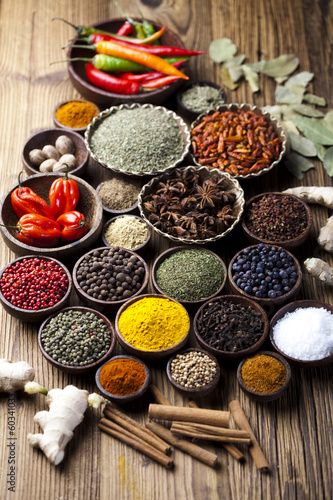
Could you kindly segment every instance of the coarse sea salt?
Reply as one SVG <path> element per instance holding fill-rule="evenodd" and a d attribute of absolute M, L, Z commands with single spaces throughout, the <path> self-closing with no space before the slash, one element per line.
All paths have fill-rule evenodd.
<path fill-rule="evenodd" d="M 333 314 L 324 308 L 319 308 L 310 307 L 306 308 L 299 308 L 292 312 L 286 313 L 276 324 L 273 328 L 273 338 L 276 345 L 283 353 L 293 358 L 306 361 L 323 359 L 333 353 Z"/>

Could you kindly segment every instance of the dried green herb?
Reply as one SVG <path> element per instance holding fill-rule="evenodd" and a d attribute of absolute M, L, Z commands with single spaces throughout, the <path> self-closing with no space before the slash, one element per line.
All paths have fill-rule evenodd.
<path fill-rule="evenodd" d="M 303 173 L 314 167 L 314 164 L 310 161 L 308 160 L 304 157 L 295 152 L 292 152 L 287 155 L 285 162 L 288 170 L 299 179 L 303 179 Z"/>
<path fill-rule="evenodd" d="M 181 98 L 182 103 L 189 109 L 200 113 L 208 110 L 214 108 L 221 106 L 225 101 L 224 97 L 221 90 L 208 85 L 194 85 L 182 93 Z"/>
<path fill-rule="evenodd" d="M 323 157 L 323 165 L 325 169 L 329 176 L 333 176 L 333 147 L 331 147 L 327 149 Z"/>
<path fill-rule="evenodd" d="M 326 127 L 324 123 L 317 120 L 306 117 L 299 116 L 294 118 L 293 121 L 299 130 L 301 130 L 306 137 L 316 143 L 327 145 L 333 145 L 333 132 Z"/>
<path fill-rule="evenodd" d="M 305 101 L 318 106 L 326 106 L 326 100 L 323 98 L 310 93 L 306 93 L 305 95 L 304 93 L 303 100 Z"/>
<path fill-rule="evenodd" d="M 302 115 L 314 118 L 320 118 L 324 117 L 324 113 L 323 113 L 319 110 L 310 106 L 304 104 L 300 104 L 298 105 L 294 105 L 293 108 L 296 112 Z"/>
<path fill-rule="evenodd" d="M 295 71 L 299 64 L 299 59 L 295 55 L 289 54 L 284 54 L 270 61 L 266 61 L 261 70 L 261 72 L 271 77 L 275 78 L 287 76 Z"/>
<path fill-rule="evenodd" d="M 285 86 L 296 85 L 300 85 L 304 87 L 307 87 L 310 82 L 313 78 L 315 73 L 311 73 L 307 71 L 303 71 L 291 77 L 286 81 Z"/>
<path fill-rule="evenodd" d="M 300 135 L 290 131 L 288 133 L 289 140 L 290 138 L 291 149 L 306 157 L 313 157 L 317 156 L 317 150 L 315 144 L 311 141 Z"/>
<path fill-rule="evenodd" d="M 223 38 L 212 41 L 209 47 L 209 54 L 212 60 L 217 63 L 221 63 L 228 60 L 236 54 L 237 50 L 236 46 L 229 38 Z"/>

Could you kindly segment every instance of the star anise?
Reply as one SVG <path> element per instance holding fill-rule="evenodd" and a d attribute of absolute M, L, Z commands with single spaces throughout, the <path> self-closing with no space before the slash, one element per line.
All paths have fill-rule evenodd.
<path fill-rule="evenodd" d="M 202 186 L 198 185 L 197 185 L 196 189 L 197 191 L 195 195 L 193 196 L 197 199 L 198 207 L 201 209 L 208 207 L 214 207 L 216 203 L 220 201 L 220 197 L 218 195 L 218 191 L 213 187 L 210 184 L 206 183 L 208 184 Z"/>

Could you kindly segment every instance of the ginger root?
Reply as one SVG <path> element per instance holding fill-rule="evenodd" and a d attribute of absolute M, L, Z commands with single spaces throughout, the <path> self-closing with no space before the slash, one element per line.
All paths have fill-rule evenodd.
<path fill-rule="evenodd" d="M 283 191 L 283 193 L 296 195 L 304 201 L 311 204 L 318 204 L 333 209 L 333 187 L 313 186 L 309 187 L 303 186 L 292 188 Z"/>
<path fill-rule="evenodd" d="M 321 247 L 328 252 L 333 252 L 333 216 L 331 216 L 327 221 L 325 226 L 323 226 L 320 230 L 318 237 L 318 242 Z"/>
<path fill-rule="evenodd" d="M 23 390 L 28 382 L 33 381 L 35 374 L 34 370 L 26 361 L 13 362 L 7 359 L 2 358 L 0 361 L 0 392 L 6 392 L 10 393 L 15 392 L 19 390 Z"/>
<path fill-rule="evenodd" d="M 329 264 L 322 260 L 318 258 L 308 258 L 304 263 L 305 267 L 310 275 L 328 285 L 333 285 L 333 268 Z"/>

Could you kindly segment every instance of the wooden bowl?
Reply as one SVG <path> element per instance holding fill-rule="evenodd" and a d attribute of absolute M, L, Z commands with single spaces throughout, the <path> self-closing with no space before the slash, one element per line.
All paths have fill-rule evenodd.
<path fill-rule="evenodd" d="M 147 92 L 131 95 L 119 94 L 100 89 L 88 81 L 85 70 L 86 62 L 82 61 L 73 61 L 68 63 L 68 71 L 70 80 L 78 92 L 86 99 L 99 105 L 108 106 L 112 106 L 123 103 L 149 103 L 157 105 L 163 104 L 182 84 L 184 80 L 180 79 L 169 85 L 162 88 Z M 94 24 L 93 27 L 100 30 L 115 33 L 123 25 L 126 20 L 125 18 L 116 18 Z M 184 44 L 176 34 L 167 28 L 160 39 L 162 45 L 185 48 Z M 83 44 L 79 41 L 75 42 L 68 52 L 68 58 L 92 58 L 91 50 L 74 46 Z M 162 25 L 151 21 L 157 31 L 162 27 Z M 142 21 L 142 19 L 133 19 L 137 21 Z"/>
<path fill-rule="evenodd" d="M 245 292 L 236 284 L 233 278 L 233 270 L 232 272 L 233 265 L 239 256 L 243 253 L 244 248 L 234 256 L 230 262 L 228 269 L 228 275 L 229 283 L 233 293 L 239 294 L 244 297 L 251 299 L 259 303 L 267 311 L 274 310 L 274 307 L 282 304 L 290 300 L 299 293 L 301 287 L 302 281 L 302 272 L 301 267 L 299 262 L 294 255 L 284 248 L 284 251 L 292 257 L 296 268 L 298 277 L 296 282 L 289 292 L 287 292 L 278 297 L 272 298 L 258 298 Z M 247 248 L 251 249 L 257 247 L 257 245 L 253 245 Z"/>
<path fill-rule="evenodd" d="M 256 302 L 246 297 L 238 295 L 225 295 L 223 296 L 215 297 L 211 300 L 208 301 L 199 308 L 195 315 L 193 325 L 195 337 L 200 346 L 205 350 L 212 354 L 217 358 L 229 361 L 236 361 L 257 351 L 261 348 L 268 336 L 269 330 L 269 320 L 263 308 Z M 245 349 L 233 352 L 220 350 L 213 347 L 202 338 L 198 328 L 198 320 L 205 307 L 209 304 L 216 302 L 231 302 L 243 306 L 250 307 L 261 315 L 263 324 L 262 335 L 256 343 Z"/>
<path fill-rule="evenodd" d="M 217 106 L 209 105 L 206 110 L 202 109 L 201 111 L 196 111 L 186 106 L 183 101 L 183 96 L 184 92 L 185 92 L 191 88 L 196 86 L 201 87 L 211 87 L 220 91 L 222 103 L 226 101 L 226 96 L 224 91 L 221 86 L 213 82 L 202 80 L 190 80 L 186 82 L 176 94 L 177 104 L 180 114 L 186 118 L 191 121 L 195 120 L 199 115 L 203 113 L 203 111 L 206 111 Z"/>
<path fill-rule="evenodd" d="M 4 297 L 0 286 L 0 301 L 7 313 L 22 321 L 31 322 L 42 322 L 51 314 L 66 306 L 69 302 L 72 288 L 72 280 L 70 272 L 65 265 L 55 258 L 42 255 L 26 255 L 26 256 L 17 258 L 5 266 L 0 272 L 0 281 L 2 278 L 4 273 L 8 267 L 13 265 L 18 262 L 22 262 L 25 259 L 33 259 L 37 257 L 44 260 L 56 262 L 67 275 L 68 283 L 68 288 L 66 293 L 61 300 L 54 305 L 54 306 L 43 309 L 35 310 L 28 310 L 21 308 L 15 306 Z"/>
<path fill-rule="evenodd" d="M 315 368 L 325 366 L 329 364 L 333 363 L 333 353 L 325 358 L 313 360 L 303 360 L 292 357 L 287 354 L 280 349 L 277 345 L 274 338 L 274 328 L 278 321 L 284 317 L 286 313 L 292 312 L 299 308 L 323 308 L 327 310 L 333 315 L 333 307 L 332 305 L 315 300 L 301 300 L 297 301 L 291 302 L 282 307 L 272 318 L 270 324 L 270 340 L 273 347 L 277 352 L 285 358 L 292 364 L 299 367 L 304 368 Z M 290 332 L 291 337 L 294 332 Z"/>
<path fill-rule="evenodd" d="M 119 210 L 113 209 L 110 208 L 103 204 L 103 202 L 101 198 L 100 198 L 103 208 L 103 210 L 106 216 L 109 217 L 115 216 L 123 214 L 128 214 L 137 211 L 138 207 L 138 197 L 135 203 L 129 207 L 120 209 Z M 100 191 L 102 187 L 107 181 L 103 181 L 97 186 L 96 191 L 99 196 L 100 196 Z M 127 180 L 132 183 L 132 180 L 130 180 L 127 175 Z"/>
<path fill-rule="evenodd" d="M 220 367 L 218 362 L 216 358 L 211 353 L 195 348 L 189 348 L 178 353 L 170 358 L 167 364 L 166 370 L 169 381 L 173 385 L 175 389 L 183 395 L 188 397 L 195 398 L 203 397 L 213 392 L 217 385 L 219 381 L 220 377 Z M 171 373 L 171 365 L 174 359 L 179 355 L 188 353 L 191 352 L 202 352 L 212 360 L 216 365 L 216 372 L 212 380 L 207 384 L 203 386 L 198 388 L 194 388 L 186 387 L 176 382 Z"/>
<path fill-rule="evenodd" d="M 225 104 L 217 108 L 201 114 L 191 125 L 191 130 L 192 130 L 201 123 L 203 117 L 212 114 L 217 111 L 224 112 L 237 112 L 238 110 L 251 111 L 260 116 L 265 116 L 268 122 L 273 128 L 273 129 L 281 141 L 281 146 L 279 155 L 277 159 L 271 162 L 269 166 L 258 171 L 244 175 L 235 175 L 239 179 L 248 179 L 260 176 L 272 170 L 275 166 L 279 164 L 286 152 L 286 148 L 287 142 L 285 132 L 280 124 L 273 115 L 264 112 L 262 109 L 250 104 L 242 104 L 232 103 L 230 104 Z M 192 146 L 190 152 L 192 156 L 193 163 L 199 166 L 202 166 L 196 158 Z"/>
<path fill-rule="evenodd" d="M 74 307 L 68 307 L 48 317 L 42 324 L 39 329 L 38 336 L 38 345 L 44 357 L 55 367 L 67 373 L 78 375 L 92 371 L 108 360 L 111 356 L 115 346 L 116 338 L 111 321 L 105 316 L 96 310 L 85 307 L 78 306 Z M 61 312 L 65 312 L 67 311 L 80 311 L 83 313 L 93 313 L 99 318 L 103 320 L 110 332 L 110 346 L 106 354 L 96 361 L 90 364 L 83 366 L 79 366 L 65 365 L 55 360 L 45 351 L 41 337 L 42 335 L 42 331 L 52 318 Z"/>
<path fill-rule="evenodd" d="M 80 102 L 84 103 L 85 102 L 89 102 L 80 99 L 74 99 L 72 100 L 67 100 L 60 103 L 55 106 L 53 113 L 53 120 L 56 127 L 72 132 L 83 134 L 85 133 L 87 126 L 87 125 L 83 127 L 70 127 L 65 125 L 57 119 L 56 114 L 58 109 L 62 106 L 70 102 Z M 95 103 L 90 102 L 88 103 L 91 104 L 95 108 L 96 116 L 100 113 L 100 109 L 99 108 Z"/>
<path fill-rule="evenodd" d="M 98 369 L 95 376 L 95 381 L 98 388 L 101 393 L 107 398 L 116 403 L 121 404 L 125 404 L 131 402 L 140 398 L 147 390 L 149 386 L 151 378 L 149 369 L 147 365 L 141 360 L 135 357 L 126 355 L 119 355 L 111 358 Z M 100 381 L 100 373 L 102 369 L 106 364 L 116 359 L 128 359 L 136 362 L 143 366 L 145 370 L 146 377 L 144 382 L 142 386 L 134 393 L 120 396 L 109 392 L 103 387 Z"/>
<path fill-rule="evenodd" d="M 286 249 L 291 250 L 300 246 L 305 243 L 310 234 L 311 229 L 312 225 L 312 216 L 311 211 L 308 205 L 302 200 L 298 197 L 294 195 L 289 195 L 279 192 L 267 192 L 255 196 L 251 198 L 245 203 L 243 216 L 241 224 L 245 235 L 251 244 L 264 243 L 274 245 L 278 245 Z M 304 208 L 306 213 L 307 223 L 306 227 L 303 232 L 299 235 L 291 239 L 278 241 L 265 240 L 256 235 L 248 228 L 247 221 L 247 215 L 250 208 L 253 204 L 259 201 L 262 197 L 268 195 L 274 195 L 278 197 L 288 197 L 298 201 Z"/>
<path fill-rule="evenodd" d="M 252 390 L 247 387 L 242 377 L 242 368 L 244 364 L 249 358 L 242 360 L 238 367 L 237 372 L 237 379 L 240 386 L 244 393 L 248 395 L 252 399 L 259 402 L 270 402 L 279 398 L 283 395 L 287 388 L 290 382 L 291 378 L 291 369 L 289 364 L 287 360 L 282 356 L 274 352 L 268 351 L 261 351 L 255 354 L 258 355 L 266 355 L 275 358 L 280 361 L 283 365 L 285 369 L 286 373 L 286 379 L 283 385 L 277 390 L 270 393 L 264 393 Z"/>
<path fill-rule="evenodd" d="M 120 330 L 118 325 L 119 319 L 121 315 L 125 310 L 125 309 L 131 305 L 135 302 L 141 300 L 146 297 L 155 297 L 160 299 L 164 298 L 172 301 L 179 304 L 184 310 L 188 314 L 185 308 L 178 302 L 173 299 L 154 294 L 145 294 L 147 295 L 142 295 L 129 299 L 118 311 L 116 317 L 115 324 L 115 328 L 118 341 L 125 351 L 129 354 L 151 362 L 161 360 L 166 358 L 177 352 L 184 347 L 188 340 L 190 332 L 190 327 L 188 331 L 181 340 L 177 343 L 167 348 L 153 351 L 144 350 L 137 348 L 125 340 Z"/>
<path fill-rule="evenodd" d="M 176 247 L 172 247 L 168 249 L 159 255 L 155 261 L 154 261 L 151 274 L 153 286 L 158 293 L 169 296 L 158 284 L 156 278 L 156 273 L 161 264 L 168 258 L 172 255 L 180 251 L 189 250 L 189 247 L 185 246 L 180 246 Z M 210 250 L 206 250 L 204 251 L 209 252 L 212 256 L 216 257 L 222 266 L 223 270 L 223 277 L 221 285 L 215 293 L 208 297 L 193 301 L 177 299 L 180 303 L 186 306 L 198 306 L 202 304 L 216 296 L 221 294 L 223 288 L 224 288 L 227 278 L 227 268 L 223 260 L 215 253 Z M 177 275 L 177 279 L 181 279 L 181 275 Z M 177 272 L 176 268 L 173 272 Z"/>
<path fill-rule="evenodd" d="M 33 135 L 25 142 L 22 153 L 22 160 L 24 168 L 28 175 L 40 174 L 39 167 L 32 164 L 29 158 L 29 152 L 35 149 L 41 149 L 46 145 L 54 145 L 58 137 L 62 135 L 65 135 L 73 141 L 75 148 L 76 166 L 68 172 L 71 175 L 81 177 L 85 175 L 89 161 L 89 154 L 82 136 L 78 133 L 72 130 L 55 128 L 53 129 L 45 129 L 40 131 Z"/>
<path fill-rule="evenodd" d="M 70 174 L 69 177 L 77 181 L 79 192 L 79 201 L 76 209 L 83 214 L 89 225 L 89 230 L 83 237 L 76 241 L 66 244 L 58 243 L 56 247 L 46 248 L 34 247 L 21 242 L 17 239 L 15 230 L 1 227 L 1 234 L 8 247 L 19 256 L 32 254 L 37 255 L 42 253 L 45 256 L 58 258 L 62 260 L 71 258 L 83 252 L 92 247 L 99 237 L 103 226 L 103 213 L 102 206 L 95 190 L 84 180 Z M 59 174 L 48 173 L 50 174 L 39 174 L 28 177 L 21 181 L 21 186 L 30 188 L 49 203 L 48 193 L 53 181 L 64 176 Z M 11 200 L 11 192 L 18 187 L 18 183 L 1 199 L 0 210 L 0 223 L 9 226 L 15 226 L 19 219 L 12 207 Z"/>
<path fill-rule="evenodd" d="M 106 314 L 114 313 L 123 305 L 127 303 L 129 299 L 127 298 L 115 301 L 106 301 L 94 298 L 86 293 L 81 287 L 77 279 L 77 274 L 79 266 L 86 257 L 94 252 L 112 248 L 111 246 L 107 246 L 93 249 L 89 252 L 80 257 L 78 261 L 75 263 L 72 274 L 73 278 L 74 287 L 77 294 L 82 301 L 90 307 Z M 141 288 L 134 293 L 130 298 L 136 297 L 144 292 L 145 289 L 148 284 L 149 276 L 148 266 L 144 259 L 136 253 L 130 250 L 125 251 L 131 255 L 135 255 L 141 262 L 145 270 L 145 274 L 143 280 Z"/>
<path fill-rule="evenodd" d="M 128 217 L 132 217 L 139 220 L 140 221 L 146 226 L 148 231 L 147 236 L 145 242 L 138 246 L 129 250 L 136 252 L 142 252 L 147 246 L 148 245 L 151 238 L 151 231 L 150 229 L 145 222 L 141 217 L 135 215 L 125 214 L 122 214 L 109 220 L 104 224 L 102 232 L 102 240 L 105 246 L 115 246 L 109 243 L 108 243 L 105 237 L 105 234 L 107 230 L 110 225 L 111 224 L 119 218 L 124 217 L 124 215 Z"/>

